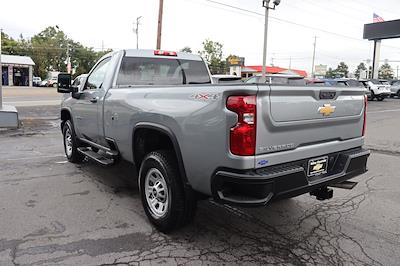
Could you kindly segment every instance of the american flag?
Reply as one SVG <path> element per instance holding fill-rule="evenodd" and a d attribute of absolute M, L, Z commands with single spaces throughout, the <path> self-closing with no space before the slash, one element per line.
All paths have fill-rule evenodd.
<path fill-rule="evenodd" d="M 384 22 L 384 19 L 375 13 L 373 13 L 373 23 Z"/>

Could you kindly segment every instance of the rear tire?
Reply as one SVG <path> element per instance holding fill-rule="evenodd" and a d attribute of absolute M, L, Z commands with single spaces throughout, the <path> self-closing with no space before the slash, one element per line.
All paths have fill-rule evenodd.
<path fill-rule="evenodd" d="M 83 161 L 85 157 L 84 155 L 80 153 L 77 149 L 79 147 L 77 138 L 74 129 L 72 122 L 68 120 L 64 123 L 63 130 L 64 150 L 67 158 L 69 162 L 75 163 L 79 163 Z"/>
<path fill-rule="evenodd" d="M 371 101 L 375 101 L 374 100 L 376 97 L 374 91 L 371 91 Z"/>
<path fill-rule="evenodd" d="M 141 165 L 139 175 L 139 185 L 142 203 L 143 207 L 148 218 L 153 225 L 161 232 L 167 233 L 173 230 L 184 226 L 193 220 L 197 205 L 197 200 L 194 192 L 190 189 L 185 189 L 180 175 L 177 161 L 174 153 L 166 150 L 160 150 L 149 153 L 144 159 Z"/>

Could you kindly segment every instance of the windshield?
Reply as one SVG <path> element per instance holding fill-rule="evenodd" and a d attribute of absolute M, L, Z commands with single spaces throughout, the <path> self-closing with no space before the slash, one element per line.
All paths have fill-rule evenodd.
<path fill-rule="evenodd" d="M 124 57 L 122 61 L 117 80 L 117 85 L 172 85 L 195 84 L 202 84 L 211 83 L 210 77 L 204 62 L 203 61 L 189 60 L 183 60 L 175 58 L 156 58 L 134 57 Z"/>

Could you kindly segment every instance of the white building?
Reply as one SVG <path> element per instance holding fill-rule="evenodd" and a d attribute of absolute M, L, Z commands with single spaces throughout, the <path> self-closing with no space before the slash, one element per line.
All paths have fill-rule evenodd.
<path fill-rule="evenodd" d="M 2 80 L 4 86 L 32 86 L 33 72 L 33 67 L 35 64 L 31 58 L 27 56 L 7 55 L 1 55 L 2 69 Z"/>

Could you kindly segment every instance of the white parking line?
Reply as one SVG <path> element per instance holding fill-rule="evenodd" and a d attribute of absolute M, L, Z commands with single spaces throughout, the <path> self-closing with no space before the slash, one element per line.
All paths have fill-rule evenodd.
<path fill-rule="evenodd" d="M 19 106 L 35 106 L 52 105 L 59 105 L 61 102 L 61 100 L 47 100 L 43 101 L 5 101 L 4 104 L 8 104 L 13 105 L 18 107 Z"/>
<path fill-rule="evenodd" d="M 64 154 L 60 154 L 58 155 L 49 155 L 29 157 L 19 158 L 10 158 L 5 160 L 8 161 L 12 161 L 29 160 L 45 158 L 52 158 L 65 157 L 65 155 Z"/>
<path fill-rule="evenodd" d="M 376 111 L 368 112 L 367 110 L 367 114 L 381 113 L 392 112 L 400 112 L 400 109 L 392 109 L 388 110 L 384 110 Z"/>

